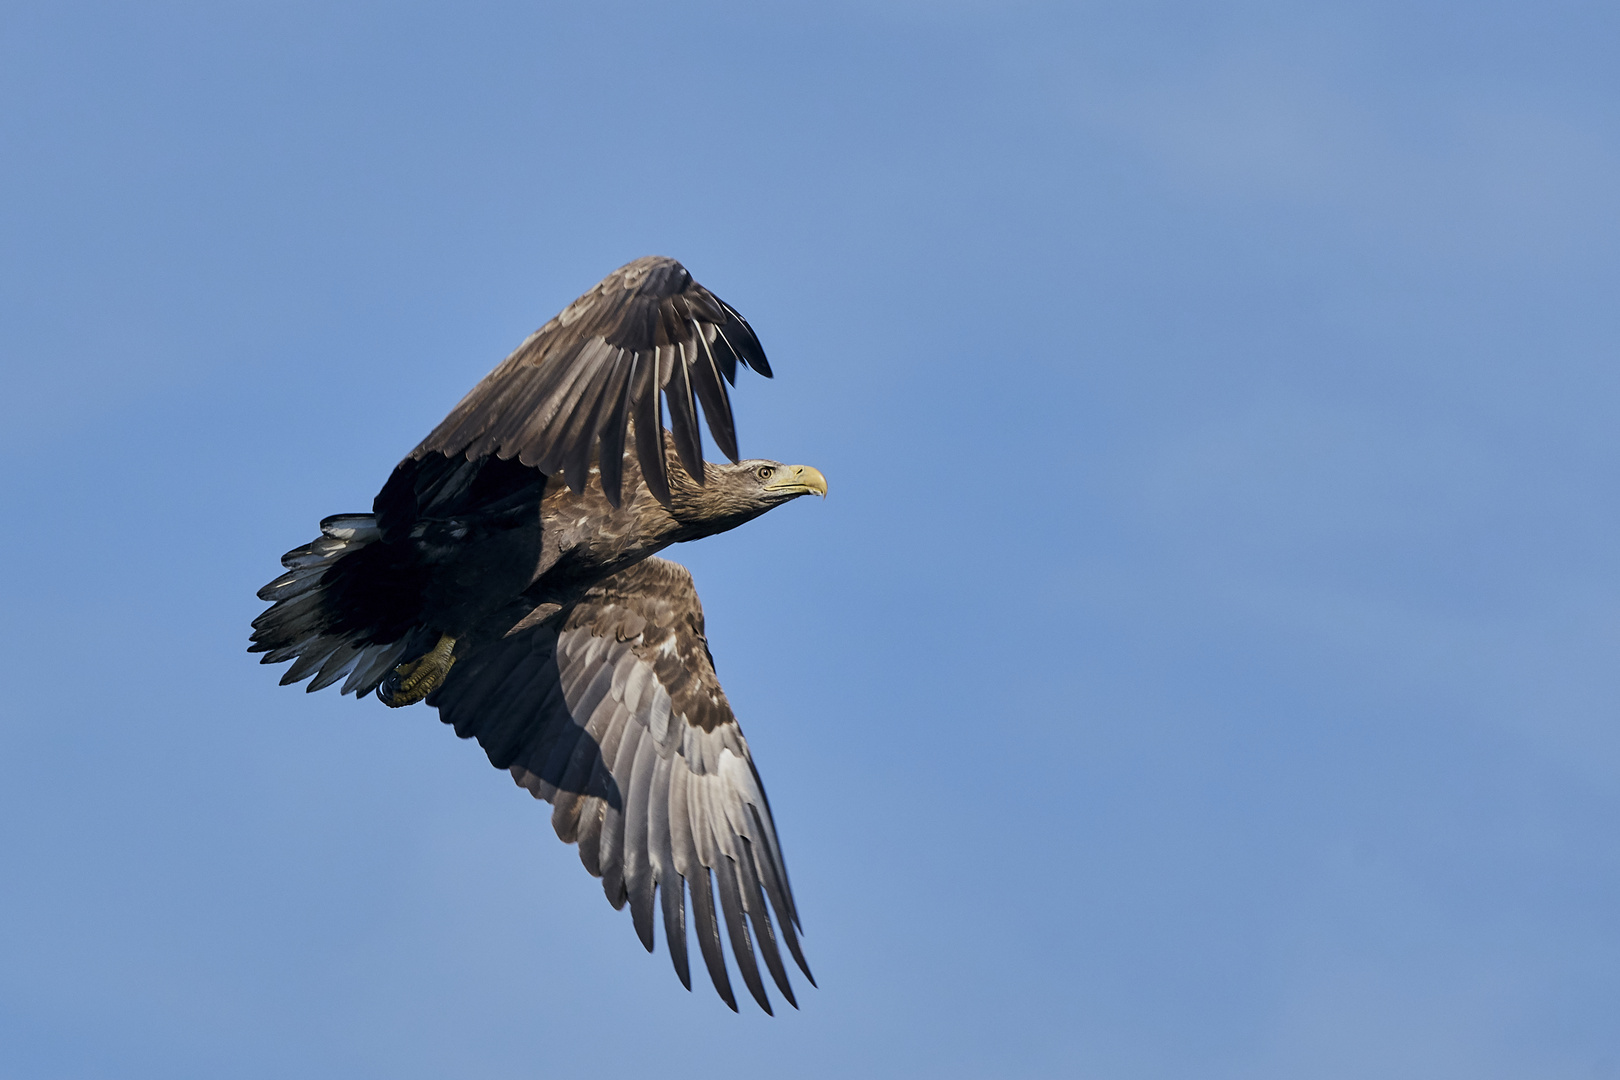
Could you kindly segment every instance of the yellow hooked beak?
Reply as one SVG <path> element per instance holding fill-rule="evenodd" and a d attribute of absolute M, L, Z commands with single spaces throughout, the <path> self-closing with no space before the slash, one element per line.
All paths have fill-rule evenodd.
<path fill-rule="evenodd" d="M 792 465 L 782 468 L 772 480 L 765 485 L 765 490 L 774 493 L 802 494 L 813 493 L 825 497 L 827 493 L 827 483 L 822 473 L 814 467 L 802 465 Z"/>

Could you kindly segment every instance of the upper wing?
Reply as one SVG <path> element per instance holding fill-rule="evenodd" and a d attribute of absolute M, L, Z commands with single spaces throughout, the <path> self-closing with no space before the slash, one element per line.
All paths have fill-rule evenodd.
<path fill-rule="evenodd" d="M 613 272 L 532 335 L 478 384 L 413 452 L 413 458 L 435 450 L 450 455 L 515 457 L 547 474 L 561 473 L 576 492 L 582 490 L 599 440 L 601 478 L 609 501 L 618 506 L 626 431 L 634 423 L 638 459 L 651 492 L 666 505 L 671 501 L 663 456 L 661 393 L 667 402 L 676 449 L 688 472 L 701 483 L 703 466 L 696 408 L 700 401 L 716 444 L 732 462 L 738 459 L 735 431 L 726 384 L 734 383 L 738 361 L 769 377 L 772 373 L 755 334 L 739 314 L 700 285 L 674 259 L 646 256 Z"/>
<path fill-rule="evenodd" d="M 755 960 L 751 933 L 779 990 L 797 1007 L 776 943 L 777 931 L 812 984 L 795 932 L 799 924 L 768 803 L 739 727 L 714 672 L 703 631 L 702 611 L 689 574 L 682 566 L 650 558 L 592 588 L 561 623 L 543 623 L 473 649 L 460 659 L 430 702 L 461 737 L 476 737 L 496 767 L 509 769 L 518 783 L 554 805 L 552 822 L 561 840 L 578 843 L 581 860 L 617 909 L 629 901 L 636 932 L 652 951 L 655 891 L 659 891 L 667 943 L 678 976 L 689 989 L 684 886 L 690 887 L 697 940 L 715 987 L 727 1004 L 736 1009 L 722 953 L 710 877 L 712 873 L 737 967 L 754 998 L 768 1014 L 771 1008 Z"/>

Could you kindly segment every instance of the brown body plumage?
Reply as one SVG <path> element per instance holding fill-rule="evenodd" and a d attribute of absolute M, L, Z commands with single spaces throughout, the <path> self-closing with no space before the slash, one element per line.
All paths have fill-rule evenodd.
<path fill-rule="evenodd" d="M 310 678 L 310 691 L 332 685 L 397 706 L 423 699 L 537 797 L 554 802 L 553 822 L 617 906 L 630 903 L 638 936 L 652 949 L 654 897 L 659 894 L 672 961 L 689 988 L 684 896 L 690 890 L 699 949 L 721 998 L 736 1008 L 720 950 L 720 914 L 744 983 L 763 1008 L 770 1008 L 753 955 L 755 941 L 778 990 L 794 1001 L 776 945 L 778 934 L 808 976 L 795 934 L 798 921 L 767 802 L 708 654 L 701 608 L 686 570 L 652 556 L 667 546 L 726 531 L 799 495 L 827 490 L 817 470 L 762 460 L 738 461 L 726 387 L 740 363 L 770 373 L 749 325 L 669 259 L 642 259 L 615 272 L 526 340 L 397 467 L 367 513 L 327 518 L 319 538 L 283 557 L 287 572 L 259 592 L 272 606 L 255 622 L 252 647 L 268 663 L 293 661 L 282 683 Z M 698 401 L 729 463 L 703 463 L 696 421 Z M 660 398 L 669 406 L 671 430 L 662 429 Z"/>

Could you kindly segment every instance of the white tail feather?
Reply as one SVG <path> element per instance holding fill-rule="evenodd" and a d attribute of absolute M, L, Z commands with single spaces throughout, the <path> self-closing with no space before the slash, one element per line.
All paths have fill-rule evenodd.
<path fill-rule="evenodd" d="M 321 522 L 321 535 L 306 545 L 287 553 L 281 561 L 288 571 L 261 589 L 258 596 L 273 603 L 253 624 L 255 631 L 250 651 L 266 653 L 260 662 L 270 664 L 294 661 L 281 680 L 283 686 L 315 675 L 307 689 L 312 692 L 344 681 L 340 693 L 364 696 L 374 690 L 395 666 L 407 645 L 405 641 L 368 643 L 352 640 L 353 635 L 328 631 L 330 613 L 324 606 L 325 573 L 340 559 L 381 538 L 375 517 L 369 514 L 346 514 L 327 518 Z"/>

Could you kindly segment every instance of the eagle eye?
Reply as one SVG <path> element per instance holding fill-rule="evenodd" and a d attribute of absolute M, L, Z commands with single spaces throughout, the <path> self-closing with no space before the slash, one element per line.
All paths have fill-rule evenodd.
<path fill-rule="evenodd" d="M 772 466 L 767 465 L 759 467 L 756 471 L 757 476 L 761 481 L 768 480 L 774 474 L 775 470 Z"/>

